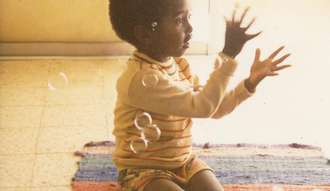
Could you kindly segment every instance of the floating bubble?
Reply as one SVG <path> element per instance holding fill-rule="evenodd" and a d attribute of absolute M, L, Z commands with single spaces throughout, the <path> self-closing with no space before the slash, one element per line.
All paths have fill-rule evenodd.
<path fill-rule="evenodd" d="M 140 137 L 134 137 L 130 139 L 130 143 L 129 146 L 132 152 L 136 154 L 143 152 L 147 149 L 148 145 L 148 141 L 144 138 L 144 136 Z"/>
<path fill-rule="evenodd" d="M 152 119 L 150 114 L 146 112 L 142 112 L 142 113 L 137 114 L 135 119 L 134 122 L 135 125 L 138 130 L 142 131 L 144 127 L 149 126 L 152 124 Z"/>
<path fill-rule="evenodd" d="M 143 131 L 145 135 L 146 139 L 152 142 L 152 141 L 156 141 L 159 140 L 160 136 L 161 136 L 161 132 L 159 128 L 156 124 L 152 124 L 150 125 L 149 125 L 143 128 Z"/>
<path fill-rule="evenodd" d="M 137 154 L 146 150 L 148 146 L 148 142 L 158 141 L 161 135 L 161 131 L 157 125 L 152 123 L 152 119 L 150 114 L 146 112 L 143 112 L 138 114 L 137 113 L 134 123 L 135 126 L 140 133 L 140 137 L 136 137 L 131 139 L 130 142 L 130 149 L 136 154 Z"/>
<path fill-rule="evenodd" d="M 152 74 L 145 74 L 142 79 L 142 85 L 147 88 L 151 88 L 156 86 L 158 84 L 159 80 L 157 76 L 158 75 Z"/>
<path fill-rule="evenodd" d="M 61 72 L 60 72 L 56 75 L 52 75 L 48 80 L 48 86 L 49 90 L 54 91 L 58 89 L 63 88 L 68 85 L 69 80 L 68 79 L 68 78 L 65 73 Z"/>

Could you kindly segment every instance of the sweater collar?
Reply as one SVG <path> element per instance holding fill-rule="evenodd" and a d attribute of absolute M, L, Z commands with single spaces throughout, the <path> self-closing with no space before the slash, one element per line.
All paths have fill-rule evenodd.
<path fill-rule="evenodd" d="M 175 60 L 171 57 L 168 61 L 164 62 L 160 62 L 152 58 L 147 55 L 136 50 L 135 52 L 134 50 L 133 57 L 136 57 L 134 58 L 138 59 L 149 64 L 155 64 L 162 67 L 163 68 L 169 68 L 173 65 L 174 61 Z"/>

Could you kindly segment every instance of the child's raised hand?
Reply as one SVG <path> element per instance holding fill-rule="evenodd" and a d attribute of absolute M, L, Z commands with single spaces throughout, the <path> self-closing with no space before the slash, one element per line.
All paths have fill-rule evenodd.
<path fill-rule="evenodd" d="M 290 54 L 287 54 L 283 56 L 278 59 L 274 60 L 277 55 L 284 47 L 285 46 L 282 46 L 275 51 L 266 59 L 262 61 L 260 59 L 260 53 L 261 55 L 260 49 L 256 49 L 255 57 L 253 65 L 251 67 L 250 71 L 250 75 L 245 84 L 249 90 L 254 91 L 255 88 L 261 80 L 262 80 L 267 76 L 274 76 L 278 75 L 277 71 L 278 71 L 291 66 L 292 65 L 283 65 L 279 66 L 279 64 L 283 62 Z"/>
<path fill-rule="evenodd" d="M 238 21 L 236 18 L 236 8 L 233 12 L 232 17 L 231 19 L 227 19 L 225 18 L 226 23 L 225 42 L 224 48 L 222 52 L 232 57 L 234 57 L 239 54 L 243 47 L 246 42 L 254 38 L 260 34 L 262 32 L 260 32 L 253 34 L 246 34 L 246 32 L 254 22 L 255 20 L 256 19 L 252 19 L 249 24 L 245 27 L 241 26 L 245 16 L 250 8 L 246 8 Z"/>

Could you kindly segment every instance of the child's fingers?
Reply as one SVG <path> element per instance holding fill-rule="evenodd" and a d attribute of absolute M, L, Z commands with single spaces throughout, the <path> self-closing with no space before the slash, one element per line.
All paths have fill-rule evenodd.
<path fill-rule="evenodd" d="M 227 28 L 231 28 L 233 24 L 230 19 L 225 16 L 224 17 L 224 18 L 227 30 L 229 29 Z"/>
<path fill-rule="evenodd" d="M 239 21 L 240 26 L 241 25 L 244 19 L 244 18 L 249 10 L 250 8 L 251 7 L 247 7 L 244 11 L 242 15 L 241 16 L 241 17 Z"/>
<path fill-rule="evenodd" d="M 280 74 L 277 73 L 272 73 L 268 74 L 268 76 L 276 76 Z"/>
<path fill-rule="evenodd" d="M 260 50 L 258 47 L 255 52 L 255 56 L 254 63 L 255 63 L 260 60 L 260 53 L 261 55 Z"/>
<path fill-rule="evenodd" d="M 282 62 L 291 55 L 289 54 L 287 54 L 278 59 L 274 61 L 273 60 L 273 64 L 277 65 L 278 64 Z"/>
<path fill-rule="evenodd" d="M 246 31 L 250 28 L 253 23 L 255 22 L 256 18 L 254 17 L 251 21 L 244 29 Z"/>
<path fill-rule="evenodd" d="M 274 57 L 285 47 L 283 46 L 281 46 L 281 47 L 274 51 L 274 52 L 267 58 L 271 60 L 275 58 Z"/>
<path fill-rule="evenodd" d="M 235 22 L 236 12 L 236 8 L 235 8 L 232 14 L 232 20 L 231 20 L 233 24 Z"/>
<path fill-rule="evenodd" d="M 229 19 L 225 16 L 223 16 L 223 17 L 225 21 L 226 25 L 228 25 Z"/>
<path fill-rule="evenodd" d="M 291 65 L 281 65 L 283 66 L 279 66 L 272 70 L 273 71 L 277 71 L 281 70 L 285 68 L 291 67 Z"/>
<path fill-rule="evenodd" d="M 263 32 L 261 30 L 260 32 L 253 34 L 248 34 L 247 36 L 247 40 L 253 39 L 254 38 Z"/>

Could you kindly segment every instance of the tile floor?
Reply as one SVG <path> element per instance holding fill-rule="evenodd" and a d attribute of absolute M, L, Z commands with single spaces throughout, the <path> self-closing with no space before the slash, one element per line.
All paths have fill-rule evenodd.
<path fill-rule="evenodd" d="M 82 148 L 84 144 L 90 141 L 113 140 L 111 133 L 113 126 L 113 110 L 116 96 L 115 89 L 115 83 L 119 75 L 125 66 L 126 57 L 98 57 L 82 58 L 70 57 L 10 58 L 0 57 L 0 191 L 67 191 L 71 190 L 70 184 L 77 167 L 76 162 L 80 159 L 73 156 L 74 152 Z M 292 143 L 292 135 L 287 135 L 280 132 L 279 136 L 270 133 L 258 134 L 253 133 L 262 130 L 264 126 L 239 129 L 243 124 L 250 122 L 249 113 L 241 106 L 240 110 L 229 122 L 228 118 L 221 121 L 221 126 L 226 126 L 226 119 L 229 126 L 237 126 L 237 128 L 220 128 L 213 130 L 216 123 L 196 121 L 197 126 L 202 126 L 206 128 L 195 128 L 194 133 L 196 139 L 202 143 L 212 140 L 219 140 L 223 143 L 251 142 L 262 139 L 268 141 L 260 143 L 272 144 L 277 143 Z M 299 137 L 305 137 L 305 142 L 310 139 L 315 140 L 323 140 L 322 148 L 327 148 L 329 158 L 330 154 L 329 140 L 322 125 L 322 131 L 318 131 L 318 135 L 312 135 L 305 126 Z M 257 102 L 250 99 L 251 104 L 244 107 L 248 112 L 250 107 L 265 107 L 262 101 L 258 101 L 259 106 L 253 105 Z M 211 58 L 196 57 L 189 61 L 201 62 L 211 62 Z M 204 70 L 205 65 L 197 65 L 195 72 Z M 254 100 L 261 100 L 264 90 L 257 95 L 262 96 Z M 237 130 L 244 132 L 240 137 L 236 132 Z M 203 76 L 199 75 L 203 79 L 207 79 L 207 75 Z M 259 109 L 261 113 L 266 110 Z M 268 107 L 266 111 L 272 111 Z M 284 129 L 287 125 L 282 125 Z"/>
<path fill-rule="evenodd" d="M 32 58 L 0 59 L 0 191 L 66 191 L 71 190 L 70 183 L 77 166 L 77 158 L 73 156 L 73 152 L 80 149 L 86 142 L 93 141 L 113 139 L 111 135 L 113 116 L 112 111 L 115 98 L 115 83 L 116 79 L 125 66 L 125 58 Z"/>

